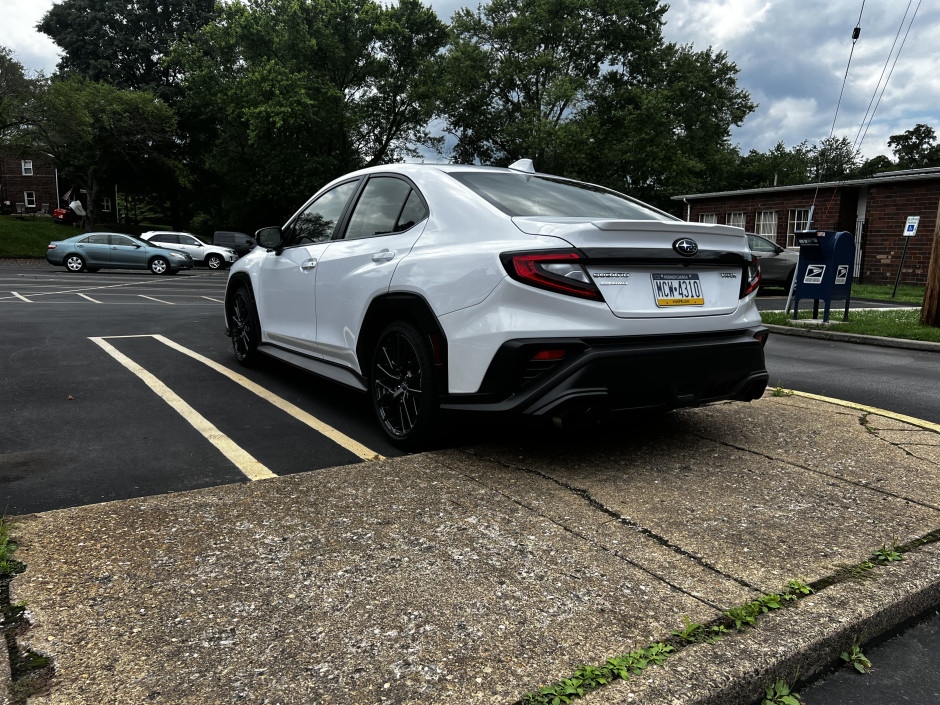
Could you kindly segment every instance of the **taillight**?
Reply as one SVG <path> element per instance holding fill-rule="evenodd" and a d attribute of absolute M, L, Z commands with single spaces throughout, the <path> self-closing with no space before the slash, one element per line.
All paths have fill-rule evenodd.
<path fill-rule="evenodd" d="M 574 251 L 549 252 L 509 253 L 502 255 L 503 263 L 509 275 L 516 280 L 526 284 L 558 293 L 599 301 L 604 300 L 590 276 L 581 264 L 575 260 L 582 259 L 582 255 Z"/>
<path fill-rule="evenodd" d="M 757 259 L 753 257 L 744 270 L 744 278 L 741 289 L 740 298 L 744 297 L 756 290 L 759 284 L 761 277 L 760 267 Z"/>
<path fill-rule="evenodd" d="M 51 250 L 56 248 L 56 244 L 52 243 L 50 243 L 47 247 L 48 250 Z"/>

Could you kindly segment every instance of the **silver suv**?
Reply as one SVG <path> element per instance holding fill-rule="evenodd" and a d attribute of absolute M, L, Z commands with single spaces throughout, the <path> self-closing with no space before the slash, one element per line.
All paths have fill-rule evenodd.
<path fill-rule="evenodd" d="M 234 262 L 239 258 L 234 249 L 206 244 L 191 233 L 171 231 L 150 231 L 142 234 L 141 238 L 170 248 L 188 253 L 196 264 L 202 264 L 213 270 L 217 270 Z"/>

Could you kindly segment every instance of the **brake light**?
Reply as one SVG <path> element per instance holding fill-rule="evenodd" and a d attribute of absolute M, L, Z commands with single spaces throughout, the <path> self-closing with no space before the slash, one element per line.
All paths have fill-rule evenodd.
<path fill-rule="evenodd" d="M 56 248 L 56 244 L 52 243 L 50 243 L 47 247 L 48 250 L 51 250 Z"/>
<path fill-rule="evenodd" d="M 560 252 L 533 252 L 506 254 L 502 256 L 504 265 L 509 275 L 516 280 L 526 284 L 558 293 L 599 301 L 603 301 L 600 292 L 583 266 L 574 260 L 581 260 L 583 255 L 574 251 L 562 251 Z"/>
<path fill-rule="evenodd" d="M 761 273 L 759 264 L 756 258 L 752 257 L 751 261 L 746 266 L 744 270 L 744 277 L 741 289 L 740 298 L 743 298 L 757 289 L 761 278 Z"/>

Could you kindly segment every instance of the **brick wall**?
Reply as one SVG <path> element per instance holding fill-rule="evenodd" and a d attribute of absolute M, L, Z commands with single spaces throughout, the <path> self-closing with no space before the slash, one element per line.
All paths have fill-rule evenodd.
<path fill-rule="evenodd" d="M 33 175 L 22 175 L 22 159 L 18 158 L 0 157 L 0 202 L 9 200 L 11 207 L 15 210 L 16 204 L 25 202 L 24 192 L 31 191 L 35 193 L 36 210 L 41 208 L 42 204 L 48 204 L 50 212 L 57 207 L 55 169 L 39 160 L 32 160 Z"/>
<path fill-rule="evenodd" d="M 868 199 L 862 270 L 863 282 L 875 284 L 893 284 L 897 275 L 905 240 L 910 240 L 900 282 L 911 284 L 925 284 L 940 194 L 940 181 L 933 180 L 910 183 L 890 183 L 870 186 Z M 903 236 L 907 216 L 918 215 L 920 219 L 916 236 L 908 239 Z"/>

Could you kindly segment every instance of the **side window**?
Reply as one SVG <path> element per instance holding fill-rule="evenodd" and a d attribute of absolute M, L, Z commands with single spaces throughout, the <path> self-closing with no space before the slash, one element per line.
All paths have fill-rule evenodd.
<path fill-rule="evenodd" d="M 180 244 L 188 245 L 192 246 L 196 246 L 200 244 L 196 239 L 190 236 L 184 235 L 177 235 Z"/>
<path fill-rule="evenodd" d="M 407 230 L 428 217 L 429 213 L 427 208 L 422 200 L 418 195 L 416 191 L 412 189 L 408 196 L 395 227 L 395 232 L 401 232 Z"/>
<path fill-rule="evenodd" d="M 339 185 L 324 194 L 304 209 L 290 226 L 290 230 L 286 239 L 286 247 L 324 242 L 331 239 L 337 224 L 349 199 L 355 191 L 359 181 L 351 181 Z"/>
<path fill-rule="evenodd" d="M 115 234 L 111 234 L 110 239 L 111 245 L 130 246 L 136 246 L 136 243 L 131 239 L 121 235 Z"/>
<path fill-rule="evenodd" d="M 357 239 L 395 232 L 396 224 L 411 190 L 410 185 L 400 179 L 389 177 L 377 177 L 369 179 L 351 216 L 345 239 Z"/>
<path fill-rule="evenodd" d="M 775 251 L 775 250 L 771 243 L 763 239 L 756 237 L 749 237 L 749 247 L 752 251 L 770 253 Z"/>
<path fill-rule="evenodd" d="M 179 236 L 166 234 L 155 235 L 152 239 L 151 237 L 151 242 L 157 243 L 174 244 L 179 244 Z"/>
<path fill-rule="evenodd" d="M 110 244 L 110 239 L 108 233 L 95 233 L 97 234 L 92 234 L 85 238 L 81 242 L 88 244 L 99 244 L 106 245 Z"/>

